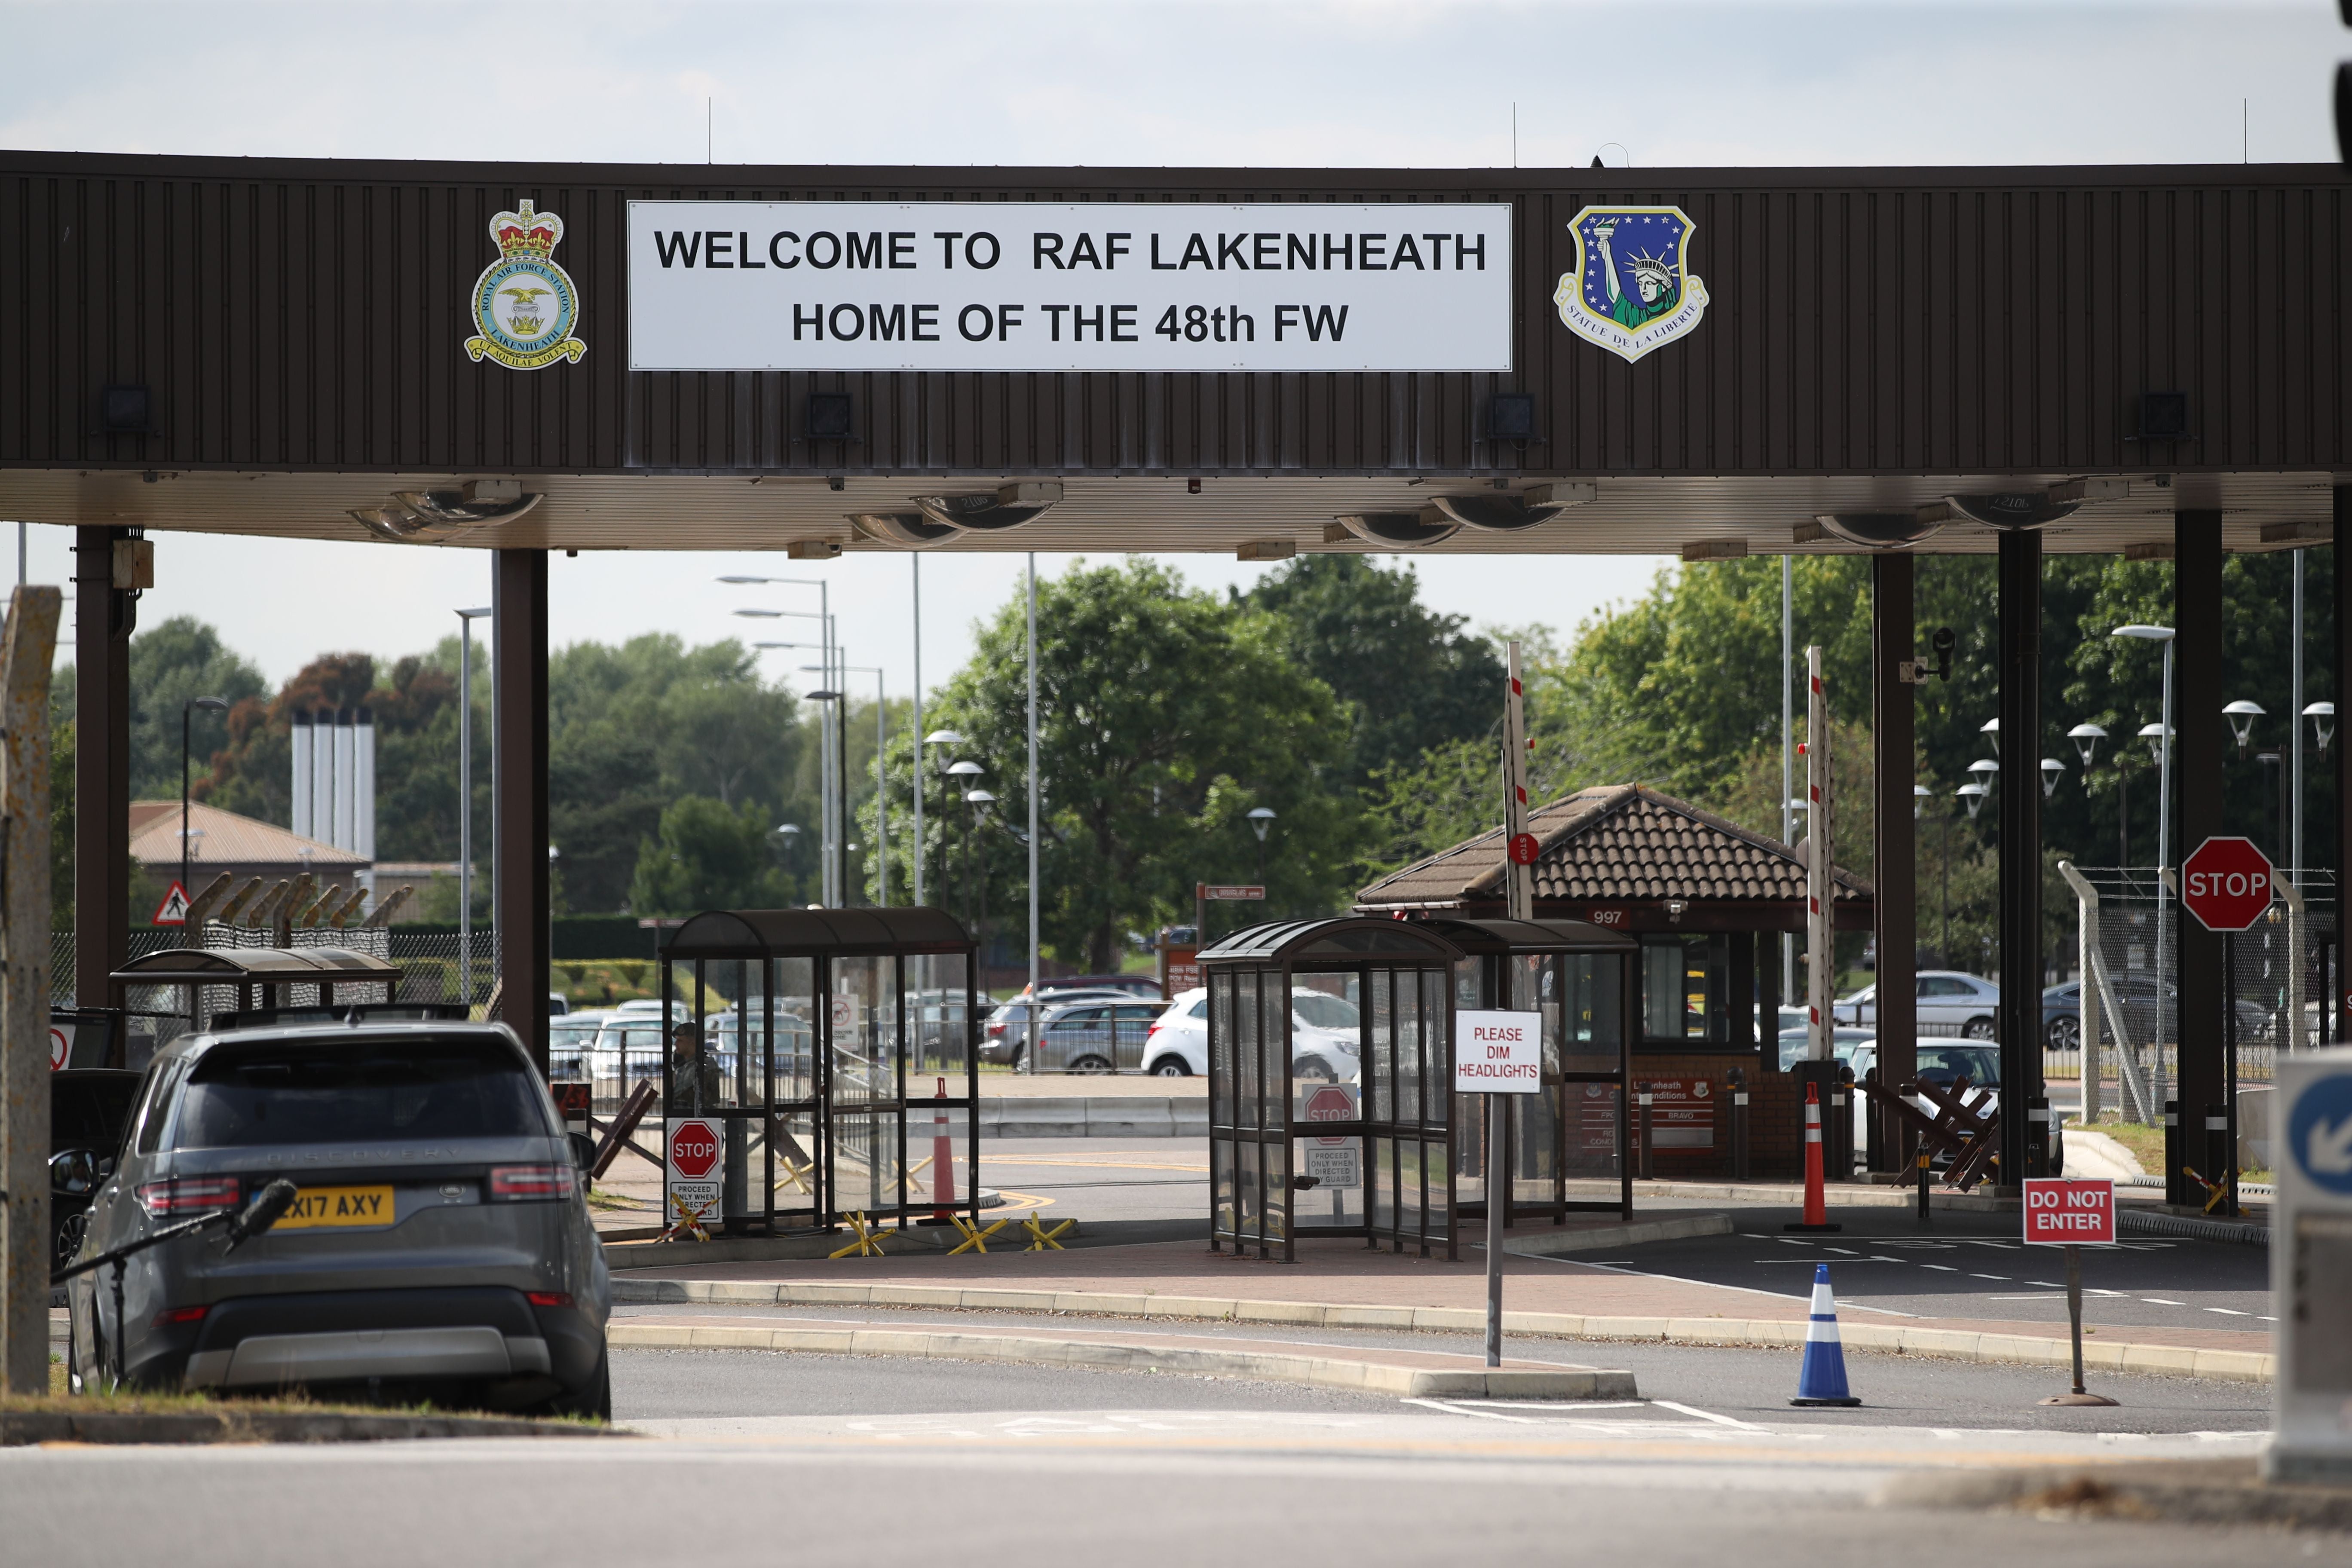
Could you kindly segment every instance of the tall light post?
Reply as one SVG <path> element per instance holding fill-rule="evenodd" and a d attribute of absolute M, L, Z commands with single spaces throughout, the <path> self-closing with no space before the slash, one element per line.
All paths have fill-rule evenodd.
<path fill-rule="evenodd" d="M 194 710 L 226 711 L 229 705 L 223 698 L 207 696 L 189 700 L 184 703 L 182 819 L 180 837 L 180 858 L 179 885 L 184 897 L 193 901 L 193 892 L 189 888 L 191 851 L 190 816 L 190 783 L 191 719 Z M 198 931 L 198 946 L 202 942 L 202 933 Z"/>
<path fill-rule="evenodd" d="M 835 811 L 826 847 L 828 877 L 827 902 L 833 907 L 848 907 L 845 819 L 838 809 L 846 793 L 845 749 L 837 743 L 832 748 L 830 759 L 832 766 L 827 782 Z M 846 693 L 828 687 L 805 693 L 806 700 L 827 705 L 834 721 L 834 730 L 836 737 L 845 734 Z"/>
<path fill-rule="evenodd" d="M 772 831 L 782 843 L 782 850 L 788 874 L 793 856 L 792 852 L 796 844 L 802 830 L 799 825 L 788 822 L 777 825 Z"/>
<path fill-rule="evenodd" d="M 1257 842 L 1257 879 L 1262 889 L 1266 881 L 1265 849 L 1269 830 L 1277 815 L 1272 808 L 1258 806 L 1246 814 Z"/>
<path fill-rule="evenodd" d="M 471 623 L 476 618 L 490 618 L 494 614 L 492 606 L 456 610 L 461 624 L 459 700 L 459 855 L 460 997 L 469 1006 L 473 1000 L 473 973 L 471 963 L 471 889 L 473 860 L 471 832 Z"/>
<path fill-rule="evenodd" d="M 834 793 L 838 752 L 846 741 L 842 730 L 845 718 L 845 705 L 842 712 L 822 715 L 820 772 L 821 836 L 827 848 L 824 858 L 827 903 L 845 904 L 845 805 Z M 817 588 L 820 595 L 819 612 L 790 612 L 759 608 L 740 608 L 733 613 L 747 618 L 812 617 L 821 622 L 826 670 L 822 684 L 828 689 L 838 687 L 837 666 L 840 651 L 829 604 L 828 580 L 732 574 L 721 575 L 717 581 L 727 585 L 767 585 Z"/>
<path fill-rule="evenodd" d="M 2063 777 L 2065 766 L 2057 759 L 2044 757 L 2041 762 L 2040 766 L 2042 791 L 2045 800 L 2053 797 L 2055 789 Z"/>
<path fill-rule="evenodd" d="M 996 798 L 991 792 L 980 787 L 964 791 L 963 798 L 969 809 L 966 837 L 967 879 L 968 896 L 973 897 L 976 912 L 974 927 L 976 958 L 981 972 L 975 977 L 984 994 L 985 966 L 987 952 L 985 925 L 986 915 L 984 863 L 979 863 L 975 874 L 977 839 L 981 817 Z M 977 773 L 977 764 L 959 764 L 972 766 Z"/>
<path fill-rule="evenodd" d="M 871 673 L 877 676 L 877 749 L 875 763 L 877 791 L 877 831 L 875 838 L 877 874 L 877 907 L 887 907 L 887 852 L 886 760 L 887 754 L 887 700 L 881 667 L 855 667 L 843 664 L 837 667 L 842 673 Z M 802 667 L 804 673 L 814 667 Z"/>
<path fill-rule="evenodd" d="M 2113 629 L 2111 637 L 2161 643 L 2163 649 L 2160 721 L 2153 727 L 2158 733 L 2149 738 L 2147 726 L 2141 731 L 2142 737 L 2149 739 L 2158 771 L 2158 818 L 2156 982 L 2157 1038 L 2161 1043 L 2167 1020 L 2168 1003 L 2167 967 L 2168 922 L 2168 889 L 2163 876 L 2168 863 L 2169 754 L 2173 728 L 2172 700 L 2175 628 L 2133 623 Z"/>
<path fill-rule="evenodd" d="M 928 792 L 929 748 L 934 746 L 960 746 L 966 743 L 966 737 L 950 728 L 942 728 L 921 735 L 915 747 L 912 762 L 913 783 L 916 804 L 916 833 L 913 853 L 917 902 L 922 902 L 928 849 L 922 828 L 923 804 Z M 942 823 L 943 842 L 948 825 Z"/>

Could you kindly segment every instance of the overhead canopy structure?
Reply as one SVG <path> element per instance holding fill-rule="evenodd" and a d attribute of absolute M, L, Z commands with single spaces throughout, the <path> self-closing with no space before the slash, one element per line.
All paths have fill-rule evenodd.
<path fill-rule="evenodd" d="M 297 948 L 163 949 L 134 958 L 108 977 L 124 987 L 176 989 L 182 994 L 178 1007 L 138 1007 L 139 993 L 133 990 L 133 1014 L 184 1022 L 187 1029 L 202 1030 L 223 1014 L 313 1006 L 324 1008 L 357 1003 L 394 1002 L 404 972 L 401 967 L 372 954 L 339 947 L 323 946 Z M 181 1030 L 168 1027 L 155 1031 L 158 1046 Z"/>

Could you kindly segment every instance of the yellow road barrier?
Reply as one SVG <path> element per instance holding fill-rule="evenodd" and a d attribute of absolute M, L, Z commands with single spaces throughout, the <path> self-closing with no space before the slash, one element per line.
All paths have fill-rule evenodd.
<path fill-rule="evenodd" d="M 884 1254 L 881 1227 L 870 1224 L 866 1214 L 861 1212 L 846 1216 L 846 1222 L 855 1237 L 849 1244 L 828 1255 L 830 1259 L 837 1259 L 855 1254 L 858 1256 L 880 1256 Z"/>
<path fill-rule="evenodd" d="M 983 1255 L 987 1252 L 986 1240 L 1010 1223 L 1010 1219 L 1000 1219 L 982 1229 L 961 1215 L 950 1215 L 950 1223 L 966 1238 L 950 1250 L 950 1257 L 970 1250 L 974 1250 Z"/>
<path fill-rule="evenodd" d="M 1024 1251 L 1065 1250 L 1057 1238 L 1070 1231 L 1075 1225 L 1075 1219 L 1066 1219 L 1049 1230 L 1041 1225 L 1036 1215 L 1033 1215 L 1024 1220 L 1024 1228 L 1032 1240 Z"/>

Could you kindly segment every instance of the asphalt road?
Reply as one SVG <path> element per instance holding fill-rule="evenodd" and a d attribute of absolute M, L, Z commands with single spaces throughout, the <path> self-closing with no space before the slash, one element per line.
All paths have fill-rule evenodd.
<path fill-rule="evenodd" d="M 1905 1209 L 1839 1208 L 1831 1216 L 1844 1227 L 1837 1235 L 1798 1237 L 1780 1231 L 1790 1210 L 1735 1211 L 1733 1235 L 1652 1244 L 1576 1257 L 1572 1261 L 1793 1297 L 1809 1297 L 1816 1263 L 1828 1262 L 1840 1307 L 1872 1317 L 1897 1314 L 2067 1323 L 2063 1252 L 2054 1247 L 2025 1247 L 2018 1239 L 2018 1215 L 1940 1213 L 1923 1226 Z M 2085 1325 L 2125 1327 L 2145 1325 L 2266 1331 L 2273 1322 L 2267 1248 L 2232 1243 L 2132 1236 L 2116 1247 L 2083 1249 Z"/>

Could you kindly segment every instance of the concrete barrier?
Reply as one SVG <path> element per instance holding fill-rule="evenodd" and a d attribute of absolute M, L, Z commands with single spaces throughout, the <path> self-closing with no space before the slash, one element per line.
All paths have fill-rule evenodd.
<path fill-rule="evenodd" d="M 1203 1097 L 1103 1096 L 982 1097 L 980 1112 L 982 1138 L 1127 1137 L 1150 1138 L 1206 1137 L 1209 1130 L 1207 1103 Z"/>

